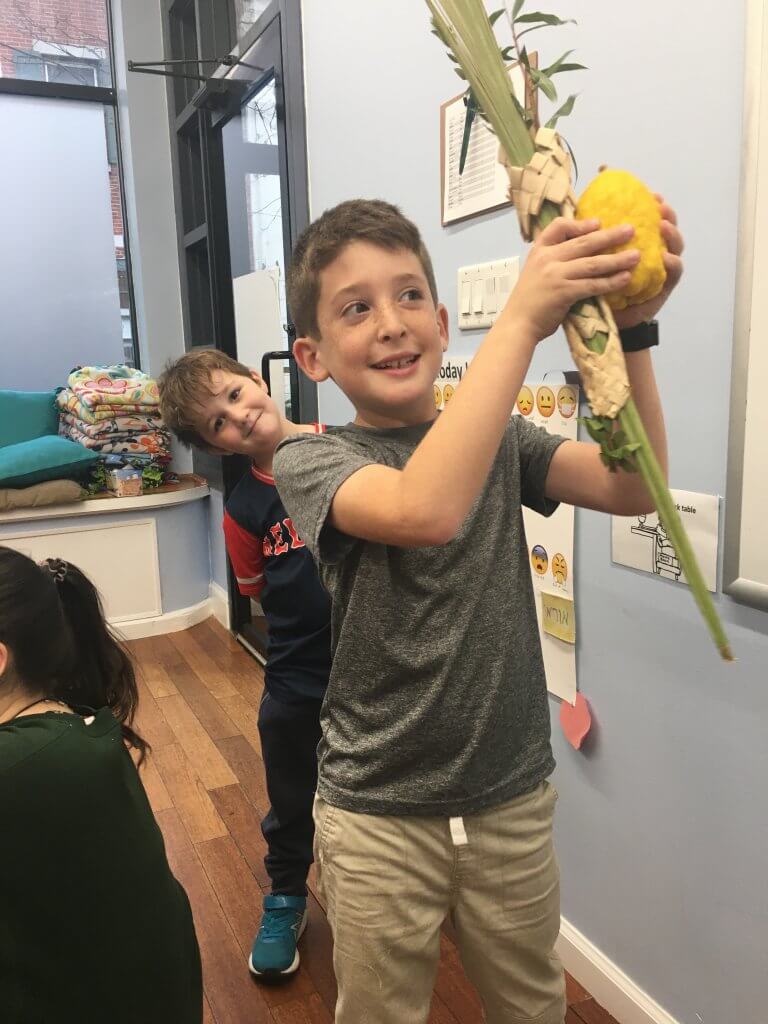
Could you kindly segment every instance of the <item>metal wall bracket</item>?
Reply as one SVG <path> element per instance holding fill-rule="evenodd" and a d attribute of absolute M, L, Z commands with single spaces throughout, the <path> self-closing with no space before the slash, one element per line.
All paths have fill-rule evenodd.
<path fill-rule="evenodd" d="M 148 62 L 127 61 L 128 71 L 139 73 L 159 75 L 165 77 L 189 79 L 200 83 L 200 87 L 190 101 L 194 107 L 215 112 L 228 108 L 233 102 L 239 104 L 240 100 L 252 83 L 238 79 L 200 74 L 203 65 L 225 66 L 229 67 L 242 66 L 263 74 L 264 69 L 240 60 L 232 54 L 220 58 L 200 59 L 170 59 Z M 176 66 L 196 65 L 198 73 L 190 73 L 185 70 L 175 70 Z"/>
<path fill-rule="evenodd" d="M 172 59 L 164 59 L 156 61 L 138 61 L 128 60 L 127 65 L 128 70 L 137 73 L 151 74 L 177 78 L 185 78 L 207 83 L 213 81 L 228 81 L 224 79 L 217 79 L 200 73 L 201 65 L 225 66 L 229 67 L 242 66 L 261 73 L 264 69 L 240 60 L 232 54 L 228 54 L 222 57 L 208 58 Z M 174 66 L 191 65 L 197 65 L 198 73 L 192 74 L 182 70 L 173 70 Z"/>

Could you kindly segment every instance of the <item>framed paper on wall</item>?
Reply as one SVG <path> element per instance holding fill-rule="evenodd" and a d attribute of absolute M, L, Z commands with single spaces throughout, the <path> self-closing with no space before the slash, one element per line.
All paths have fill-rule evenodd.
<path fill-rule="evenodd" d="M 459 169 L 466 114 L 465 93 L 461 93 L 441 105 L 440 116 L 441 190 L 441 221 L 443 226 L 510 205 L 508 196 L 509 180 L 506 171 L 498 162 L 498 141 L 481 117 L 476 117 L 472 125 L 466 161 L 462 175 Z M 529 108 L 536 102 L 535 97 L 526 92 L 524 76 L 519 65 L 512 65 L 508 70 L 518 101 Z M 530 66 L 537 67 L 536 54 L 530 54 Z"/>

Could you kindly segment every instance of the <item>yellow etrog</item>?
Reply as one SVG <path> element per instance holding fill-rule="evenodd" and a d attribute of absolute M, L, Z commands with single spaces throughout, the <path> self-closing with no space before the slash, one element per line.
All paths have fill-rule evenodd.
<path fill-rule="evenodd" d="M 615 251 L 633 248 L 640 249 L 641 257 L 626 287 L 607 296 L 608 303 L 614 310 L 641 303 L 656 296 L 662 290 L 666 278 L 663 257 L 666 247 L 660 232 L 661 217 L 659 203 L 647 187 L 633 175 L 623 170 L 603 169 L 587 187 L 578 201 L 576 219 L 597 219 L 603 228 L 629 223 L 635 227 L 635 237 Z"/>

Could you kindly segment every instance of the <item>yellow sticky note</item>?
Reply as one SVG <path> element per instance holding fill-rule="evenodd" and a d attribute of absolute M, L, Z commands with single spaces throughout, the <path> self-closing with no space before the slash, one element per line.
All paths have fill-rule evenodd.
<path fill-rule="evenodd" d="M 571 644 L 575 644 L 575 616 L 574 603 L 572 599 L 551 593 L 541 592 L 542 608 L 542 622 L 543 628 L 546 633 Z"/>

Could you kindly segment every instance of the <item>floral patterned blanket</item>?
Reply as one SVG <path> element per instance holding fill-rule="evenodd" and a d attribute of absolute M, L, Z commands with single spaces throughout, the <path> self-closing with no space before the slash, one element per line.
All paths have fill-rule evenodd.
<path fill-rule="evenodd" d="M 141 371 L 122 365 L 102 367 L 79 367 L 69 375 L 66 388 L 59 393 L 56 400 L 60 410 L 68 412 L 85 423 L 92 425 L 119 415 L 132 414 L 158 416 L 159 398 L 157 382 Z"/>

